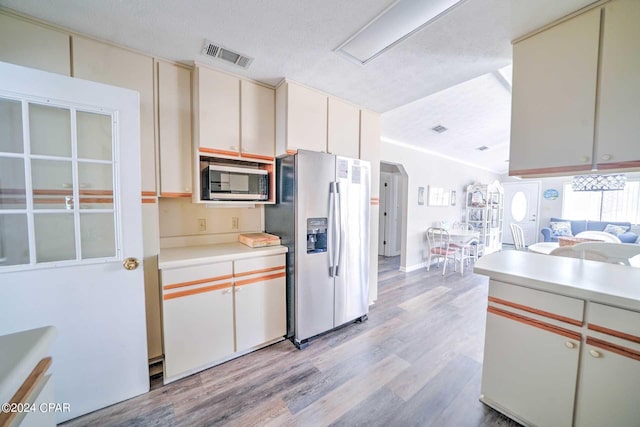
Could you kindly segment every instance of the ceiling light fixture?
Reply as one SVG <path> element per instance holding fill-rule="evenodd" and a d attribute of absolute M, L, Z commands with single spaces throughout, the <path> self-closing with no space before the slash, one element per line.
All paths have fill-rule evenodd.
<path fill-rule="evenodd" d="M 342 44 L 334 50 L 357 64 L 364 65 L 386 51 L 422 29 L 445 13 L 463 2 L 465 0 L 398 0 L 390 6 Z"/>
<path fill-rule="evenodd" d="M 489 147 L 482 145 L 484 146 L 477 147 L 476 150 L 480 151 L 484 151 L 489 149 Z"/>

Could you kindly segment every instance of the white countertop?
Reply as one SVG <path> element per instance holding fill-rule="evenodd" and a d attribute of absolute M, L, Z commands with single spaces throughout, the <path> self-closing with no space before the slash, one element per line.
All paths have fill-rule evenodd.
<path fill-rule="evenodd" d="M 640 269 L 632 267 L 578 259 L 519 251 L 503 251 L 482 256 L 474 266 L 474 272 L 499 281 L 586 300 L 620 307 L 640 311 Z"/>
<path fill-rule="evenodd" d="M 158 269 L 176 268 L 216 262 L 229 261 L 233 260 L 286 253 L 288 251 L 287 247 L 281 245 L 256 248 L 252 248 L 238 242 L 228 243 L 160 249 L 158 264 Z"/>
<path fill-rule="evenodd" d="M 54 327 L 48 326 L 21 332 L 0 336 L 0 404 L 9 402 L 13 396 L 41 360 L 50 355 L 50 347 L 56 335 L 56 331 Z"/>

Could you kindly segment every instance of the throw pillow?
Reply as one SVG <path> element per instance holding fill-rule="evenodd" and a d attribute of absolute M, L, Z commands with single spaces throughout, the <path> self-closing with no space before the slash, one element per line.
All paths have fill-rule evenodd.
<path fill-rule="evenodd" d="M 562 236 L 572 236 L 571 222 L 550 222 L 551 235 L 555 237 Z"/>
<path fill-rule="evenodd" d="M 614 235 L 617 236 L 626 232 L 631 227 L 608 224 L 603 231 Z"/>

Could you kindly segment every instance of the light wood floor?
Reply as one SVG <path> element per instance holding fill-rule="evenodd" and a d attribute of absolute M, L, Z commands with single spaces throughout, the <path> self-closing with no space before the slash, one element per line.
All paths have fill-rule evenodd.
<path fill-rule="evenodd" d="M 378 302 L 371 308 L 368 321 L 348 326 L 313 340 L 306 349 L 299 351 L 287 340 L 165 386 L 153 383 L 151 392 L 68 422 L 69 426 L 103 425 L 124 426 L 198 426 L 221 425 L 244 426 L 264 425 L 335 426 L 509 426 L 519 425 L 479 402 L 488 279 L 468 271 L 463 277 L 453 271 L 443 278 L 440 270 L 398 272 L 399 258 L 380 258 Z"/>

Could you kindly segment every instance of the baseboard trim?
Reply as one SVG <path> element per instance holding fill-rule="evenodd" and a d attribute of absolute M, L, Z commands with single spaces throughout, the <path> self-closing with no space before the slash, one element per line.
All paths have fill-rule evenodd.
<path fill-rule="evenodd" d="M 401 266 L 399 269 L 400 271 L 405 272 L 410 272 L 418 270 L 422 268 L 425 268 L 426 265 L 425 262 L 421 262 L 421 263 L 406 267 Z"/>

